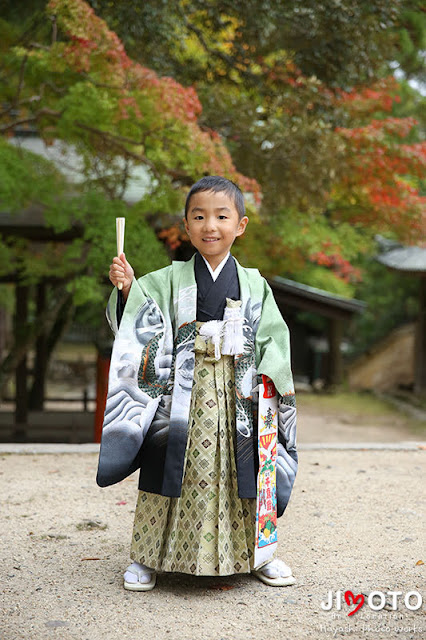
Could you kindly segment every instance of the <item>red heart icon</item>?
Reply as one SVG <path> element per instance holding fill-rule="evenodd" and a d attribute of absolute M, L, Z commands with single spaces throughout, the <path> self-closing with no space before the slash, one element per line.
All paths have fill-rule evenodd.
<path fill-rule="evenodd" d="M 348 616 L 352 616 L 354 614 L 363 606 L 365 599 L 363 594 L 358 594 L 356 597 L 351 591 L 347 590 L 344 594 L 345 600 L 347 605 L 350 606 L 353 604 L 359 603 L 355 609 L 349 613 L 348 612 Z"/>

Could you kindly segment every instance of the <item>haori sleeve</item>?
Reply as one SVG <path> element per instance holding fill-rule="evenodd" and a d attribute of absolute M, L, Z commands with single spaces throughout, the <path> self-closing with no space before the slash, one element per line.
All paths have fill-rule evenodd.
<path fill-rule="evenodd" d="M 124 312 L 126 304 L 122 291 L 114 287 L 109 298 L 106 309 L 106 317 L 110 327 L 114 334 L 115 335 L 118 331 Z M 141 288 L 139 282 L 135 279 L 134 279 L 131 287 Z"/>
<path fill-rule="evenodd" d="M 277 479 L 277 514 L 279 518 L 282 515 L 286 508 L 289 502 L 298 468 L 298 455 L 296 447 L 296 436 L 297 414 L 295 396 L 293 393 L 291 396 L 279 396 L 278 401 L 278 438 L 276 467 Z"/>
<path fill-rule="evenodd" d="M 133 281 L 120 323 L 118 328 L 116 312 L 117 290 L 113 291 L 108 304 L 107 315 L 115 335 L 110 365 L 107 397 L 103 425 L 98 465 L 97 482 L 100 486 L 106 486 L 121 481 L 139 467 L 139 452 L 157 409 L 162 396 L 157 394 L 152 395 L 139 387 L 138 380 L 142 354 L 149 342 L 164 331 L 161 315 L 154 300 L 147 296 L 145 288 L 140 281 Z"/>

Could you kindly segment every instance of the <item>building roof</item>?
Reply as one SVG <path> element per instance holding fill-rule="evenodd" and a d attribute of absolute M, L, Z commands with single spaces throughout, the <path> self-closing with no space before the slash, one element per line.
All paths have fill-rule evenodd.
<path fill-rule="evenodd" d="M 57 242 L 67 242 L 81 236 L 83 231 L 81 224 L 76 224 L 62 232 L 57 232 L 51 227 L 47 226 L 43 215 L 44 207 L 39 204 L 31 204 L 26 209 L 16 213 L 12 213 L 0 210 L 0 234 L 5 237 L 12 236 L 27 238 L 34 241 Z"/>
<path fill-rule="evenodd" d="M 421 274 L 426 274 L 426 248 L 415 246 L 399 246 L 395 248 L 392 248 L 377 256 L 376 257 L 377 261 L 392 269 L 400 271 Z"/>
<path fill-rule="evenodd" d="M 385 237 L 380 234 L 376 234 L 375 239 L 378 244 L 381 253 L 375 257 L 376 260 L 389 268 L 417 275 L 421 275 L 426 273 L 426 243 L 420 243 L 415 246 L 405 246 L 398 242 Z"/>
<path fill-rule="evenodd" d="M 287 305 L 306 310 L 329 317 L 349 317 L 356 313 L 360 313 L 364 311 L 367 305 L 364 301 L 348 298 L 320 289 L 313 287 L 288 279 L 276 276 L 278 277 L 268 280 L 278 304 Z"/>

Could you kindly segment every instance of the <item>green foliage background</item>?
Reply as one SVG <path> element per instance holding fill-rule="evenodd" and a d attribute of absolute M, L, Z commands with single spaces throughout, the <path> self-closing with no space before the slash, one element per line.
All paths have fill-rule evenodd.
<path fill-rule="evenodd" d="M 393 117 L 415 116 L 420 123 L 407 142 L 425 139 L 425 97 L 408 85 L 409 78 L 425 82 L 424 59 L 426 19 L 422 4 L 416 0 L 325 1 L 214 0 L 144 1 L 90 0 L 90 5 L 122 39 L 130 56 L 155 71 L 196 89 L 203 106 L 201 125 L 219 132 L 227 144 L 239 171 L 259 181 L 264 195 L 260 216 L 253 212 L 246 236 L 237 243 L 234 254 L 245 264 L 258 267 L 267 275 L 279 274 L 342 295 L 360 297 L 370 305 L 365 315 L 357 320 L 349 334 L 358 353 L 397 324 L 416 316 L 416 280 L 389 272 L 372 259 L 377 250 L 371 230 L 342 222 L 338 226 L 330 221 L 332 206 L 326 196 L 341 170 L 333 129 L 362 123 L 348 122 L 347 115 L 317 90 L 320 84 L 346 90 L 386 76 L 396 67 L 404 73 L 400 93 L 402 101 L 393 105 Z M 71 188 L 49 162 L 0 142 L 0 209 L 16 213 L 34 203 L 44 207 L 46 221 L 56 233 L 77 224 L 83 235 L 61 250 L 50 244 L 35 252 L 27 241 L 9 239 L 0 246 L 0 275 L 17 270 L 23 282 L 34 283 L 53 274 L 66 280 L 75 304 L 86 317 L 88 305 L 93 308 L 93 322 L 104 322 L 101 310 L 109 287 L 107 277 L 109 260 L 115 253 L 115 216 L 126 216 L 126 253 L 138 276 L 167 264 L 169 256 L 153 231 L 180 214 L 186 184 L 181 175 L 174 178 L 161 172 L 171 158 L 191 176 L 196 176 L 203 149 L 189 150 L 178 146 L 186 135 L 178 125 L 168 127 L 166 144 L 155 134 L 155 113 L 148 102 L 144 104 L 148 134 L 145 144 L 154 165 L 159 169 L 151 190 L 141 202 L 129 207 L 121 198 L 122 165 L 108 147 L 91 152 L 92 136 L 73 126 L 76 119 L 108 131 L 113 104 L 102 90 L 62 69 L 69 86 L 68 93 L 55 95 L 48 82 L 44 90 L 52 92 L 52 105 L 65 112 L 56 133 L 75 146 L 85 159 L 86 183 Z M 20 61 L 30 41 L 50 42 L 52 25 L 45 12 L 46 0 L 3 1 L 0 25 L 2 59 L 14 76 L 1 75 L 2 98 L 10 100 L 17 88 Z M 307 260 L 307 255 L 319 251 L 325 241 L 363 272 L 363 282 L 343 281 L 331 270 Z M 296 65 L 307 79 L 295 92 L 280 81 L 278 72 L 289 63 Z M 53 76 L 36 55 L 29 68 L 33 83 Z M 132 118 L 120 124 L 123 137 L 135 134 Z M 109 167 L 95 180 L 93 169 L 101 157 Z M 10 57 L 9 44 L 18 45 L 16 58 Z M 383 111 L 368 115 L 383 119 Z M 277 75 L 265 74 L 264 66 Z"/>

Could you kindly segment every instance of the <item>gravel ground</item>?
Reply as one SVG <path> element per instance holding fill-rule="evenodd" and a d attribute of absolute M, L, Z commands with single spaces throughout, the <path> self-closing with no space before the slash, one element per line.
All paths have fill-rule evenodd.
<path fill-rule="evenodd" d="M 99 489 L 95 483 L 97 459 L 96 453 L 33 455 L 4 454 L 0 457 L 1 499 L 0 640 L 40 640 L 56 638 L 63 640 L 129 640 L 149 638 L 179 640 L 250 640 L 255 638 L 316 639 L 343 637 L 368 640 L 421 638 L 425 633 L 424 607 L 411 612 L 399 597 L 397 611 L 389 610 L 393 602 L 387 591 L 419 591 L 425 598 L 425 568 L 424 527 L 421 516 L 424 499 L 425 449 L 410 451 L 384 450 L 301 450 L 300 468 L 290 504 L 279 525 L 279 556 L 292 566 L 297 582 L 293 587 L 270 588 L 249 575 L 220 578 L 199 578 L 178 574 L 161 574 L 152 593 L 131 593 L 122 588 L 122 572 L 127 565 L 137 487 L 136 475 L 108 489 Z M 320 607 L 330 590 L 369 595 L 373 590 L 385 593 L 388 610 L 372 611 L 367 603 L 351 617 L 347 614 L 355 608 L 343 602 L 340 612 L 334 605 L 328 612 Z M 417 603 L 413 595 L 409 604 Z"/>

